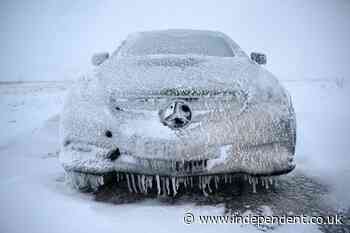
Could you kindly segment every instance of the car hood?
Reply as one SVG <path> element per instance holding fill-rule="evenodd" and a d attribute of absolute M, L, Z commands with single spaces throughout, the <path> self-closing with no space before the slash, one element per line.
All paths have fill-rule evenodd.
<path fill-rule="evenodd" d="M 222 91 L 223 90 L 237 90 L 242 91 L 248 95 L 251 101 L 286 101 L 287 97 L 285 92 L 275 77 L 265 69 L 253 62 L 247 57 L 215 57 L 188 55 L 148 55 L 150 56 L 128 57 L 112 57 L 100 66 L 95 73 L 103 92 L 109 96 L 111 94 L 119 96 L 158 94 L 170 89 L 186 89 Z"/>

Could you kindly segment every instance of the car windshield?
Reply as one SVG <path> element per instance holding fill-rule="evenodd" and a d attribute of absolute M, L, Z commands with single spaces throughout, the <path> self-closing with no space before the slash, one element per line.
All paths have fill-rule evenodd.
<path fill-rule="evenodd" d="M 168 32 L 164 32 L 142 33 L 131 41 L 126 41 L 125 46 L 122 46 L 120 53 L 126 56 L 140 56 L 145 55 L 168 54 L 174 54 L 178 55 L 183 54 L 189 54 L 224 57 L 233 57 L 234 55 L 230 46 L 222 37 L 215 35 L 202 33 L 180 32 Z"/>

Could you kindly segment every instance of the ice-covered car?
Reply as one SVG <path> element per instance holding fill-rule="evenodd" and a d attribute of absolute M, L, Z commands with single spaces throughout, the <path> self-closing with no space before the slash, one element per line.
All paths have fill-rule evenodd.
<path fill-rule="evenodd" d="M 81 78 L 71 89 L 66 99 L 61 117 L 60 134 L 61 141 L 60 160 L 72 183 L 81 190 L 95 190 L 106 182 L 107 177 L 114 182 L 126 182 L 131 192 L 146 192 L 153 190 L 159 193 L 176 194 L 180 187 L 189 187 L 195 183 L 206 193 L 221 181 L 227 181 L 232 175 L 245 174 L 254 187 L 260 181 L 267 186 L 268 180 L 259 177 L 267 177 L 288 173 L 296 167 L 293 161 L 296 139 L 296 120 L 290 96 L 275 77 L 262 66 L 266 61 L 266 55 L 253 52 L 250 57 L 233 41 L 223 33 L 211 31 L 191 30 L 161 30 L 135 33 L 129 36 L 110 57 L 108 53 L 101 53 L 94 56 L 92 61 L 96 66 L 95 70 Z"/>

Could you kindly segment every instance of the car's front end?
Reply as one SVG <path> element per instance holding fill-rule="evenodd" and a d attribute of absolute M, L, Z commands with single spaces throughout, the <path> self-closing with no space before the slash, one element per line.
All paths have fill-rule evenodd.
<path fill-rule="evenodd" d="M 128 185 L 130 191 L 146 192 L 153 189 L 160 193 L 176 193 L 180 187 L 187 187 L 195 179 L 203 191 L 211 191 L 210 185 L 233 175 L 245 174 L 255 186 L 258 177 L 268 177 L 288 173 L 296 167 L 293 160 L 295 150 L 296 130 L 295 115 L 290 96 L 273 75 L 253 61 L 232 41 L 222 34 L 214 32 L 186 30 L 171 30 L 147 33 L 130 37 L 112 57 L 103 54 L 104 61 L 96 58 L 98 67 L 94 73 L 78 81 L 68 95 L 62 115 L 61 124 L 61 148 L 60 159 L 71 181 L 81 190 L 96 189 L 105 182 L 107 177 L 111 177 L 113 182 L 124 180 Z"/>

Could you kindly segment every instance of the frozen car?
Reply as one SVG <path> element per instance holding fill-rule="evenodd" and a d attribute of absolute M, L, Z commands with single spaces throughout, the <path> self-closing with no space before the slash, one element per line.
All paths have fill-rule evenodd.
<path fill-rule="evenodd" d="M 153 190 L 159 193 L 176 194 L 180 187 L 189 187 L 195 183 L 206 193 L 221 182 L 228 182 L 233 175 L 245 174 L 254 187 L 260 180 L 263 185 L 268 185 L 269 179 L 263 178 L 288 173 L 296 167 L 293 161 L 296 138 L 296 120 L 290 96 L 273 75 L 260 65 L 266 64 L 266 56 L 259 53 L 252 53 L 250 57 L 233 41 L 223 33 L 211 31 L 189 30 L 162 30 L 136 33 L 129 36 L 110 57 L 108 53 L 96 54 L 91 60 L 96 67 L 93 72 L 81 78 L 71 89 L 66 99 L 61 119 L 60 134 L 61 141 L 60 160 L 71 182 L 80 190 L 96 190 L 108 180 L 114 182 L 125 182 L 131 192 L 146 192 Z"/>

